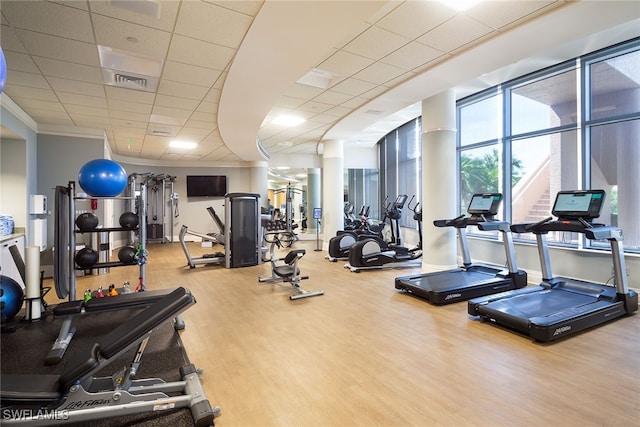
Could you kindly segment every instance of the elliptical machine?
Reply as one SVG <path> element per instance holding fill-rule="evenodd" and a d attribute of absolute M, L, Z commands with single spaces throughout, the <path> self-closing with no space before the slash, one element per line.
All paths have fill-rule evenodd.
<path fill-rule="evenodd" d="M 338 231 L 336 235 L 329 240 L 328 249 L 328 254 L 325 258 L 332 262 L 340 260 L 347 260 L 349 256 L 349 252 L 350 248 L 355 242 L 364 238 L 378 238 L 383 241 L 382 233 L 386 224 L 388 206 L 385 206 L 385 215 L 382 221 L 375 224 L 368 218 L 369 208 L 363 205 L 358 214 L 359 218 L 352 221 L 349 225 L 345 225 L 345 230 Z"/>
<path fill-rule="evenodd" d="M 365 238 L 353 244 L 349 251 L 349 262 L 344 266 L 354 273 L 367 269 L 400 268 L 416 267 L 421 265 L 422 247 L 422 210 L 419 201 L 411 208 L 412 197 L 408 207 L 414 212 L 413 218 L 418 222 L 419 240 L 415 248 L 409 248 L 402 246 L 402 242 L 399 221 L 407 199 L 407 195 L 400 195 L 395 200 L 388 214 L 392 226 L 393 242 L 386 245 L 382 239 L 372 238 Z"/>

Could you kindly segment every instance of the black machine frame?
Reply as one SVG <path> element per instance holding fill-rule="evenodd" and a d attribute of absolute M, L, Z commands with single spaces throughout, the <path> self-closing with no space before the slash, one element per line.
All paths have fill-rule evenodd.
<path fill-rule="evenodd" d="M 510 226 L 514 233 L 535 233 L 542 272 L 542 282 L 537 286 L 510 291 L 469 300 L 468 305 L 468 314 L 493 322 L 530 336 L 537 341 L 545 342 L 559 339 L 610 321 L 638 310 L 638 294 L 628 288 L 625 263 L 622 244 L 623 236 L 622 230 L 617 227 L 594 223 L 593 219 L 598 218 L 604 199 L 604 191 L 600 190 L 559 191 L 552 212 L 559 217 L 555 221 L 552 216 L 534 224 L 518 224 Z M 607 240 L 610 244 L 614 273 L 615 286 L 562 277 L 554 277 L 551 270 L 551 262 L 546 237 L 549 231 L 575 232 L 584 234 L 588 240 Z M 565 197 L 590 197 L 590 203 L 587 209 L 561 209 Z"/>

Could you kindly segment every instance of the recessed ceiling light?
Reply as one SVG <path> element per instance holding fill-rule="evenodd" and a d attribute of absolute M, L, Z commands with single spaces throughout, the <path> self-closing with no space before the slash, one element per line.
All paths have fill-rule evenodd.
<path fill-rule="evenodd" d="M 293 127 L 298 125 L 306 121 L 304 118 L 295 116 L 287 115 L 281 115 L 273 120 L 273 124 Z"/>
<path fill-rule="evenodd" d="M 453 9 L 460 11 L 464 11 L 469 9 L 475 5 L 484 0 L 440 0 L 440 2 Z"/>
<path fill-rule="evenodd" d="M 197 147 L 197 143 L 189 141 L 177 140 L 172 140 L 169 145 L 171 148 L 190 149 Z"/>

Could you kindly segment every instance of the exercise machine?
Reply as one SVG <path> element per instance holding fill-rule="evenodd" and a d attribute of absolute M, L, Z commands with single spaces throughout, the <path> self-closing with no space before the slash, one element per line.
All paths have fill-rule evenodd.
<path fill-rule="evenodd" d="M 604 190 L 558 191 L 552 211 L 553 216 L 534 224 L 516 224 L 511 226 L 512 233 L 535 233 L 543 279 L 539 285 L 472 299 L 468 303 L 468 313 L 525 334 L 538 341 L 544 342 L 559 339 L 634 312 L 638 310 L 638 294 L 628 288 L 622 244 L 622 230 L 617 227 L 594 223 L 594 219 L 599 217 L 605 197 Z M 554 277 L 551 271 L 551 262 L 545 235 L 553 231 L 582 233 L 589 240 L 606 240 L 610 243 L 614 272 L 614 286 L 563 277 Z"/>
<path fill-rule="evenodd" d="M 279 238 L 279 233 L 277 232 L 265 233 L 265 239 L 270 245 L 270 259 L 272 274 L 270 277 L 260 277 L 258 282 L 272 282 L 277 281 L 289 283 L 295 289 L 296 293 L 288 297 L 292 300 L 322 295 L 324 294 L 324 290 L 312 291 L 304 290 L 300 285 L 300 281 L 308 279 L 308 276 L 302 276 L 298 265 L 299 261 L 306 253 L 305 249 L 297 249 L 290 251 L 284 258 L 277 258 L 276 249 L 282 248 Z"/>
<path fill-rule="evenodd" d="M 225 221 L 223 222 L 211 207 L 207 209 L 218 226 L 224 229 L 223 234 L 206 234 L 189 230 L 187 226 L 183 224 L 179 235 L 179 240 L 191 269 L 201 264 L 214 265 L 223 265 L 227 268 L 241 267 L 259 265 L 262 261 L 262 228 L 259 201 L 260 195 L 247 193 L 227 193 L 225 197 Z M 224 252 L 218 252 L 198 257 L 192 257 L 186 243 L 186 235 L 193 235 L 203 240 L 224 245 Z"/>
<path fill-rule="evenodd" d="M 422 248 L 421 235 L 421 211 L 418 202 L 415 207 L 414 218 L 418 223 L 419 237 L 418 244 L 413 248 L 409 248 L 402 246 L 402 242 L 399 221 L 401 217 L 401 212 L 405 205 L 407 200 L 407 195 L 399 195 L 392 205 L 388 214 L 387 214 L 392 225 L 392 243 L 388 244 L 381 239 L 372 237 L 363 238 L 352 245 L 349 251 L 349 262 L 344 266 L 353 272 L 359 272 L 363 270 L 370 269 L 405 268 L 415 267 L 421 265 Z"/>
<path fill-rule="evenodd" d="M 188 248 L 186 241 L 186 236 L 189 235 L 197 237 L 204 241 L 208 241 L 214 244 L 220 243 L 217 235 L 213 236 L 209 234 L 201 233 L 195 231 L 189 230 L 187 226 L 183 224 L 179 236 L 179 240 L 184 253 L 185 253 L 189 267 L 193 269 L 198 265 L 204 264 L 207 265 L 225 265 L 225 252 L 217 252 L 210 254 L 205 254 L 199 257 L 192 256 Z"/>
<path fill-rule="evenodd" d="M 47 426 L 85 422 L 120 416 L 138 414 L 154 415 L 163 410 L 189 408 L 196 427 L 212 426 L 214 418 L 220 414 L 220 407 L 212 407 L 205 394 L 199 379 L 198 372 L 193 363 L 180 367 L 181 381 L 167 382 L 159 378 L 139 379 L 135 378 L 145 348 L 154 331 L 160 326 L 177 316 L 195 303 L 195 299 L 187 289 L 179 287 L 110 332 L 86 351 L 74 354 L 74 358 L 59 375 L 2 374 L 0 384 L 0 398 L 3 410 L 2 425 Z M 95 377 L 98 373 L 136 346 L 137 350 L 129 366 L 111 376 Z"/>
<path fill-rule="evenodd" d="M 462 257 L 462 265 L 458 268 L 443 271 L 399 277 L 395 278 L 395 288 L 425 299 L 431 303 L 438 305 L 452 303 L 480 296 L 523 287 L 527 285 L 527 273 L 517 268 L 516 263 L 514 246 L 509 223 L 494 219 L 502 200 L 502 194 L 496 193 L 482 193 L 473 195 L 467 210 L 469 217 L 461 216 L 451 219 L 434 221 L 435 227 L 455 227 L 457 231 L 458 242 Z M 471 258 L 465 229 L 469 226 L 475 226 L 484 231 L 499 231 L 502 235 L 507 262 L 507 267 L 481 263 L 474 263 Z"/>
<path fill-rule="evenodd" d="M 386 214 L 382 221 L 375 223 L 368 218 L 369 207 L 363 205 L 358 214 L 359 219 L 354 220 L 349 225 L 345 225 L 345 230 L 338 231 L 336 235 L 329 240 L 328 247 L 328 254 L 325 258 L 332 262 L 336 262 L 339 260 L 347 260 L 349 256 L 349 251 L 351 247 L 355 242 L 364 238 L 378 238 L 383 242 L 383 230 L 385 226 Z"/>

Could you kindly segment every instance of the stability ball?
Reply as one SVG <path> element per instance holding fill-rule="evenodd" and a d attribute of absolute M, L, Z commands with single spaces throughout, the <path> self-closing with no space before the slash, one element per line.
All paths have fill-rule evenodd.
<path fill-rule="evenodd" d="M 118 252 L 118 259 L 123 263 L 127 264 L 131 264 L 136 262 L 136 250 L 134 247 L 130 246 L 127 245 L 120 248 Z"/>
<path fill-rule="evenodd" d="M 19 312 L 22 306 L 24 296 L 24 292 L 21 286 L 13 279 L 7 276 L 0 275 L 0 319 L 2 323 L 9 321 Z"/>
<path fill-rule="evenodd" d="M 78 266 L 82 268 L 90 268 L 97 263 L 99 256 L 98 252 L 89 247 L 85 247 L 77 252 L 75 257 L 75 261 Z"/>
<path fill-rule="evenodd" d="M 84 212 L 77 217 L 75 222 L 78 229 L 82 231 L 92 230 L 96 228 L 99 222 L 98 217 L 94 214 L 90 212 Z"/>
<path fill-rule="evenodd" d="M 119 222 L 122 228 L 134 228 L 138 226 L 139 221 L 138 217 L 135 213 L 131 212 L 125 212 L 120 215 Z"/>
<path fill-rule="evenodd" d="M 3 52 L 1 46 L 0 49 L 0 93 L 2 93 L 4 87 L 6 82 L 7 71 L 6 60 Z"/>
<path fill-rule="evenodd" d="M 106 159 L 94 159 L 82 166 L 78 174 L 78 181 L 80 186 L 89 196 L 96 197 L 114 197 L 121 193 L 125 188 L 127 184 L 127 176 L 126 172 L 122 166 L 114 161 Z"/>

